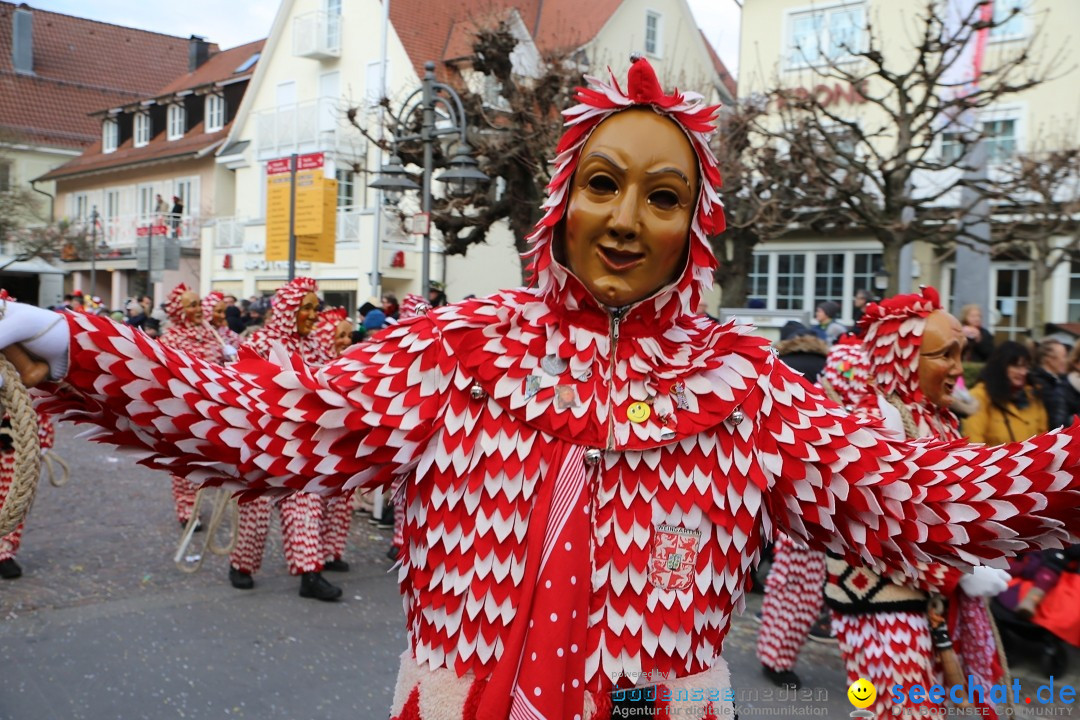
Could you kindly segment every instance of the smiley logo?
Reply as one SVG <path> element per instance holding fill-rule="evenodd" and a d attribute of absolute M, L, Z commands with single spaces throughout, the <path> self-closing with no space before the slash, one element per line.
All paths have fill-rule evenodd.
<path fill-rule="evenodd" d="M 627 417 L 631 422 L 638 423 L 643 422 L 649 418 L 651 414 L 651 408 L 646 402 L 633 402 L 627 409 Z"/>
<path fill-rule="evenodd" d="M 848 698 L 852 705 L 857 708 L 864 709 L 873 704 L 876 698 L 876 689 L 869 681 L 860 677 L 857 681 L 851 684 L 848 690 Z"/>

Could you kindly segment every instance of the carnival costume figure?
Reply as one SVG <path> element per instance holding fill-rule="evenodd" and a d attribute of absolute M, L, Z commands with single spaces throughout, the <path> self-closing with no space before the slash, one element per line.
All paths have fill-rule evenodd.
<path fill-rule="evenodd" d="M 270 317 L 262 328 L 252 334 L 243 347 L 242 356 L 252 362 L 254 358 L 285 357 L 314 369 L 326 363 L 329 351 L 313 332 L 317 322 L 319 302 L 316 282 L 310 278 L 299 277 L 279 288 L 273 297 Z M 300 596 L 328 601 L 338 600 L 343 591 L 324 579 L 323 533 L 324 509 L 323 499 L 311 492 L 298 492 L 282 497 L 277 503 L 280 515 L 283 547 L 290 574 L 301 576 Z M 252 575 L 260 569 L 270 524 L 271 504 L 269 497 L 258 497 L 240 504 L 236 547 L 230 557 L 229 580 L 236 589 L 251 589 L 254 585 Z"/>
<path fill-rule="evenodd" d="M 227 481 L 248 496 L 303 491 L 332 495 L 405 477 L 405 544 L 398 573 L 409 627 L 391 713 L 393 718 L 607 718 L 623 697 L 614 690 L 639 684 L 662 711 L 692 719 L 731 713 L 729 678 L 720 651 L 764 539 L 780 529 L 799 541 L 877 568 L 915 573 L 931 560 L 967 568 L 1033 547 L 1058 547 L 1079 532 L 1080 428 L 1067 428 L 999 448 L 931 440 L 910 441 L 849 415 L 780 361 L 749 326 L 717 322 L 693 312 L 717 265 L 706 238 L 724 230 L 717 165 L 707 146 L 716 112 L 692 93 L 663 94 L 648 62 L 637 58 L 624 91 L 614 80 L 578 90 L 531 247 L 535 285 L 445 306 L 392 326 L 316 371 L 300 354 L 271 349 L 270 360 L 248 357 L 229 367 L 211 365 L 92 315 L 58 315 L 11 303 L 0 326 L 0 347 L 17 343 L 50 365 L 54 410 L 103 428 L 98 439 L 145 450 L 149 465 L 208 482 Z"/>
<path fill-rule="evenodd" d="M 223 364 L 227 358 L 235 356 L 235 350 L 228 357 L 219 336 L 204 320 L 204 308 L 197 294 L 182 282 L 170 292 L 165 308 L 170 322 L 159 341 L 162 345 L 214 364 Z M 182 527 L 187 525 L 194 509 L 197 488 L 192 482 L 174 473 L 171 480 L 176 517 Z"/>
<path fill-rule="evenodd" d="M 223 292 L 217 291 L 212 291 L 203 298 L 202 305 L 204 319 L 216 332 L 224 344 L 238 350 L 243 341 L 239 334 L 229 328 L 226 317 L 226 305 Z"/>
<path fill-rule="evenodd" d="M 920 565 L 914 578 L 881 573 L 833 555 L 829 558 L 826 598 L 834 613 L 834 629 L 846 664 L 849 683 L 863 677 L 880 689 L 873 710 L 879 720 L 897 716 L 886 688 L 964 684 L 971 679 L 986 691 L 1003 677 L 992 620 L 982 598 L 1004 590 L 1008 576 L 1004 571 L 979 566 L 974 574 L 963 575 L 958 569 L 937 563 Z M 956 381 L 962 373 L 961 359 L 965 341 L 958 321 L 941 309 L 937 291 L 926 287 L 921 294 L 901 295 L 867 306 L 859 325 L 865 330 L 863 350 L 873 388 L 860 400 L 857 410 L 910 440 L 930 438 L 960 446 L 957 419 L 949 410 Z M 912 484 L 922 483 L 925 476 L 918 472 L 911 477 Z M 985 706 L 985 717 L 996 717 L 994 707 Z M 907 697 L 905 707 L 919 707 Z"/>

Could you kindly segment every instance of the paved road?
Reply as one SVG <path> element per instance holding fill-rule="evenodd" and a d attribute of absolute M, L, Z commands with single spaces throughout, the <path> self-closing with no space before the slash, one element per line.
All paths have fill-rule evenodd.
<path fill-rule="evenodd" d="M 210 557 L 201 571 L 191 576 L 175 570 L 171 557 L 180 530 L 173 519 L 167 478 L 138 466 L 115 450 L 79 440 L 70 426 L 60 426 L 57 450 L 72 463 L 73 478 L 66 488 L 41 487 L 19 558 L 26 574 L 20 580 L 0 582 L 0 718 L 7 720 L 92 720 L 150 718 L 362 719 L 387 717 L 398 656 L 405 646 L 401 606 L 390 564 L 383 555 L 389 537 L 357 518 L 347 552 L 353 571 L 331 577 L 345 588 L 344 601 L 331 605 L 297 597 L 298 581 L 285 571 L 276 527 L 255 590 L 241 593 L 227 585 L 225 558 Z M 810 694 L 788 699 L 761 678 L 753 651 L 755 624 L 749 619 L 761 599 L 751 595 L 746 616 L 736 618 L 725 649 L 744 717 L 820 716 L 846 718 L 849 711 L 839 657 L 834 646 L 807 644 L 798 669 Z M 1025 688 L 1042 682 L 1037 669 L 1027 668 Z M 1075 671 L 1065 680 L 1076 683 Z"/>

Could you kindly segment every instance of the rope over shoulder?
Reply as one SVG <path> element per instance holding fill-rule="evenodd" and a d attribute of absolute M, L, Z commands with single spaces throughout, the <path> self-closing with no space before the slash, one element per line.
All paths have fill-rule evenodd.
<path fill-rule="evenodd" d="M 34 498 L 41 469 L 41 459 L 38 432 L 38 416 L 34 409 L 28 392 L 15 368 L 7 359 L 0 356 L 0 375 L 3 379 L 3 385 L 0 389 L 0 402 L 10 417 L 12 438 L 15 456 L 14 475 L 10 489 L 0 509 L 0 536 L 11 532 L 22 522 L 29 510 Z"/>

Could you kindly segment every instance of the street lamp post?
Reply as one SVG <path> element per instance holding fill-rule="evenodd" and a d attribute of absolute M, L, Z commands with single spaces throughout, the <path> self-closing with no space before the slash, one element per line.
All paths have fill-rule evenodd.
<path fill-rule="evenodd" d="M 435 80 L 435 64 L 430 61 L 425 64 L 425 71 L 421 88 L 413 92 L 393 117 L 397 131 L 394 138 L 395 150 L 388 164 L 381 167 L 379 175 L 370 187 L 383 190 L 389 202 L 395 205 L 405 191 L 420 189 L 422 211 L 427 217 L 422 243 L 422 255 L 421 292 L 426 294 L 430 280 L 430 216 L 432 204 L 431 180 L 434 169 L 434 144 L 444 135 L 458 135 L 458 148 L 445 171 L 435 179 L 448 184 L 448 192 L 457 196 L 468 196 L 490 179 L 477 168 L 466 141 L 466 117 L 460 96 L 449 86 Z M 405 170 L 396 151 L 398 144 L 417 141 L 423 143 L 423 169 L 422 184 L 418 187 Z M 421 113 L 420 133 L 400 134 L 401 128 L 408 127 L 417 112 Z M 451 121 L 449 126 L 440 128 L 436 124 L 436 109 L 439 105 L 445 110 Z"/>

